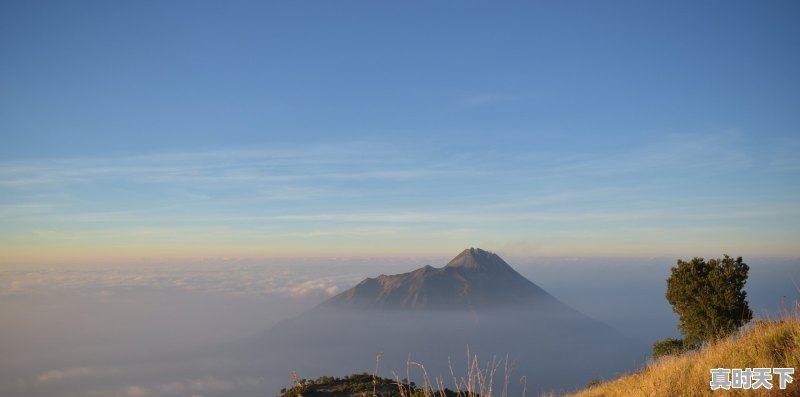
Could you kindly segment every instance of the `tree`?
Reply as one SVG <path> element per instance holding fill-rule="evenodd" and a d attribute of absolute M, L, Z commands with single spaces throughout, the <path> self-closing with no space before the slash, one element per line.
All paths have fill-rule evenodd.
<path fill-rule="evenodd" d="M 664 356 L 679 354 L 685 351 L 684 341 L 681 339 L 668 338 L 663 340 L 654 342 L 653 345 L 653 358 L 654 360 Z"/>
<path fill-rule="evenodd" d="M 743 262 L 741 257 L 734 259 L 725 254 L 723 259 L 711 259 L 706 262 L 703 258 L 694 258 L 688 262 L 678 259 L 676 267 L 671 268 L 671 274 L 667 282 L 666 298 L 673 307 L 673 311 L 679 315 L 679 328 L 684 336 L 683 344 L 687 347 L 693 347 L 728 336 L 752 319 L 752 313 L 746 298 L 746 293 L 743 289 L 748 276 L 749 266 Z"/>

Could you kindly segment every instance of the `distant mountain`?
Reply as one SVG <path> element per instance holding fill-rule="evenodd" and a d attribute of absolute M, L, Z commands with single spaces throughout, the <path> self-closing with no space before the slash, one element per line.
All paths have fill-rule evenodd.
<path fill-rule="evenodd" d="M 443 268 L 428 266 L 406 273 L 369 278 L 294 318 L 283 321 L 246 347 L 259 363 L 276 389 L 286 386 L 289 372 L 296 371 L 302 377 L 335 376 L 374 371 L 376 353 L 382 352 L 381 376 L 409 373 L 408 359 L 424 364 L 430 376 L 451 379 L 451 368 L 457 374 L 464 374 L 467 349 L 484 361 L 508 356 L 513 368 L 510 387 L 518 396 L 520 376 L 527 380 L 527 390 L 539 392 L 573 390 L 593 378 L 608 377 L 634 368 L 645 361 L 649 346 L 626 337 L 603 323 L 590 318 L 566 305 L 520 274 L 496 254 L 471 247 L 460 253 Z M 411 380 L 420 380 L 412 367 Z"/>
<path fill-rule="evenodd" d="M 364 280 L 352 288 L 324 302 L 321 307 L 328 308 L 439 310 L 472 310 L 477 311 L 499 308 L 517 307 L 528 304 L 539 303 L 549 303 L 556 304 L 557 300 L 538 286 L 521 275 L 496 254 L 480 249 L 470 248 L 463 251 L 442 268 L 426 266 L 410 272 L 396 275 L 382 275 Z"/>

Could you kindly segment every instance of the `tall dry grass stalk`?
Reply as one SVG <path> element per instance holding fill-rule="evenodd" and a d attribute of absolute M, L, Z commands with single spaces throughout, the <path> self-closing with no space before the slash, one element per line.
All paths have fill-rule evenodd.
<path fill-rule="evenodd" d="M 411 378 L 411 368 L 417 368 L 421 373 L 423 384 L 418 388 L 411 387 L 410 383 L 401 382 L 398 375 L 394 373 L 399 392 L 401 397 L 454 397 L 503 397 L 508 397 L 508 386 L 513 368 L 507 356 L 504 360 L 499 360 L 495 357 L 482 367 L 477 355 L 471 354 L 468 348 L 467 357 L 466 375 L 458 377 L 451 361 L 448 361 L 452 384 L 455 389 L 448 396 L 448 390 L 442 377 L 438 377 L 432 380 L 424 366 L 409 359 L 407 363 L 406 381 Z M 500 394 L 495 394 L 495 378 L 502 364 L 503 369 L 502 388 Z M 521 397 L 525 397 L 524 389 Z"/>
<path fill-rule="evenodd" d="M 723 396 L 800 397 L 800 310 L 795 310 L 793 314 L 787 314 L 782 318 L 774 320 L 757 320 L 747 326 L 736 335 L 709 345 L 701 349 L 676 356 L 666 356 L 652 362 L 640 371 L 568 395 L 567 397 L 719 397 Z M 470 353 L 468 348 L 466 374 L 458 377 L 450 361 L 449 366 L 453 390 L 448 390 L 442 377 L 431 379 L 424 365 L 407 359 L 406 376 L 402 381 L 395 372 L 394 376 L 400 397 L 508 397 L 512 368 L 507 357 L 503 360 L 492 359 L 481 366 L 477 356 Z M 755 390 L 737 389 L 712 391 L 709 385 L 711 368 L 795 368 L 794 381 L 784 390 L 778 389 L 776 377 L 772 390 L 760 389 Z M 382 353 L 376 357 L 372 397 L 378 397 L 378 374 Z M 419 388 L 411 382 L 412 369 L 420 371 L 422 384 Z M 521 397 L 526 397 L 527 387 L 526 377 L 521 376 Z M 496 387 L 495 378 L 502 367 L 502 388 Z M 303 391 L 302 385 L 293 371 L 292 378 L 299 391 Z M 548 393 L 538 397 L 555 397 L 556 393 Z M 369 391 L 363 395 L 368 397 Z"/>

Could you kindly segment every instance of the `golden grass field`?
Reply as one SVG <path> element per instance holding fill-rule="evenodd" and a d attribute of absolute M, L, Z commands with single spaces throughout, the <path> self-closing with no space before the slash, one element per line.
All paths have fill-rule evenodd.
<path fill-rule="evenodd" d="M 568 395 L 570 397 L 644 397 L 745 396 L 800 396 L 800 316 L 792 315 L 779 320 L 757 320 L 741 331 L 739 335 L 716 342 L 700 350 L 676 356 L 665 357 L 650 364 L 641 371 Z M 711 376 L 710 368 L 720 368 L 791 367 L 795 369 L 794 380 L 785 390 L 780 390 L 777 385 L 777 375 L 772 389 L 745 390 L 741 389 L 721 390 L 711 391 L 709 384 Z"/>

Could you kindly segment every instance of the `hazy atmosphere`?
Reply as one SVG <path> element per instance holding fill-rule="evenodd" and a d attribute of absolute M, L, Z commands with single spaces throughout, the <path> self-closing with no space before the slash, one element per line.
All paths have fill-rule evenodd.
<path fill-rule="evenodd" d="M 46 268 L 5 267 L 0 274 L 0 312 L 5 324 L 0 331 L 0 355 L 9 358 L 1 361 L 0 391 L 5 395 L 190 396 L 194 394 L 213 396 L 269 396 L 292 383 L 288 373 L 271 374 L 260 368 L 242 368 L 238 361 L 246 354 L 225 347 L 257 337 L 284 318 L 293 317 L 366 277 L 403 272 L 428 264 L 440 266 L 448 257 L 347 260 L 275 260 L 258 263 L 223 263 L 171 266 L 158 265 Z M 665 279 L 674 261 L 666 258 L 519 258 L 509 260 L 521 273 L 569 305 L 622 331 L 642 343 L 677 334 L 675 316 L 664 298 Z M 778 316 L 800 298 L 800 261 L 755 259 L 748 288 L 753 308 L 760 314 Z M 375 353 L 392 349 L 393 341 L 386 341 L 382 349 L 353 355 L 342 360 L 361 361 L 359 372 L 373 370 Z M 448 361 L 444 353 L 439 362 L 425 363 L 432 367 Z M 411 348 L 408 353 L 420 355 L 426 352 Z M 269 360 L 281 361 L 289 358 L 269 356 Z"/>
<path fill-rule="evenodd" d="M 387 352 L 384 376 L 409 353 L 439 344 L 442 323 L 463 324 L 465 339 L 505 335 L 504 344 L 478 346 L 483 358 L 540 349 L 533 341 L 549 340 L 560 331 L 528 328 L 537 321 L 477 309 L 429 318 L 428 306 L 408 317 L 423 329 L 414 341 L 376 330 L 336 366 L 305 352 L 312 340 L 277 347 L 280 332 L 299 337 L 291 323 L 331 332 L 331 341 L 311 332 L 314 342 L 339 348 L 337 336 L 355 334 L 346 322 L 316 322 L 317 305 L 379 275 L 401 275 L 429 265 L 440 269 L 466 248 L 479 247 L 501 256 L 516 272 L 565 305 L 563 316 L 631 349 L 616 367 L 593 373 L 593 359 L 574 359 L 587 367 L 582 374 L 529 385 L 529 394 L 577 388 L 593 378 L 609 378 L 647 363 L 654 340 L 679 336 L 678 319 L 665 298 L 666 280 L 677 259 L 742 256 L 751 269 L 745 290 L 756 317 L 779 316 L 796 307 L 800 294 L 800 7 L 798 2 L 469 2 L 206 2 L 3 1 L 0 5 L 0 326 L 0 394 L 7 396 L 272 396 L 293 383 L 288 371 L 323 366 L 309 377 L 373 371 L 377 353 Z M 431 369 L 447 365 L 450 352 L 443 349 L 424 353 Z M 579 335 L 558 354 L 579 357 Z M 532 353 L 520 370 L 540 368 Z M 423 268 L 413 281 L 431 284 Z"/>

